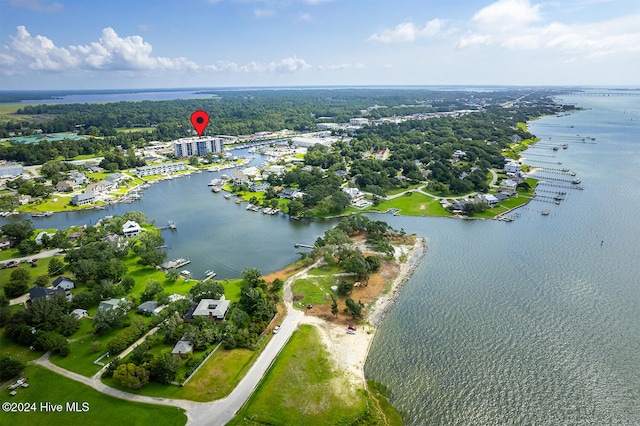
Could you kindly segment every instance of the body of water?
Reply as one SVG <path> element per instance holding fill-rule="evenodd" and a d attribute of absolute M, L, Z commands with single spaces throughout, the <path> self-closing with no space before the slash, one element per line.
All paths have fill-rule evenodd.
<path fill-rule="evenodd" d="M 568 97 L 564 100 L 589 109 L 560 117 L 547 117 L 531 123 L 532 132 L 555 141 L 569 141 L 567 150 L 531 149 L 531 160 L 558 162 L 576 172 L 585 190 L 567 189 L 566 199 L 560 206 L 534 201 L 520 209 L 515 222 L 469 221 L 435 218 L 376 216 L 394 226 L 427 238 L 428 254 L 404 288 L 377 334 L 365 367 L 367 377 L 389 386 L 393 404 L 405 413 L 408 425 L 567 425 L 640 424 L 640 295 L 638 234 L 640 204 L 639 175 L 640 97 Z M 152 185 L 136 203 L 116 205 L 101 211 L 57 213 L 51 218 L 33 220 L 36 228 L 91 224 L 103 216 L 138 209 L 161 225 L 173 219 L 179 228 L 176 232 L 164 231 L 169 259 L 183 256 L 193 262 L 187 267 L 197 279 L 208 269 L 216 270 L 219 278 L 237 277 L 246 267 L 257 267 L 266 273 L 274 271 L 298 257 L 294 242 L 312 244 L 334 221 L 297 221 L 250 212 L 219 194 L 212 194 L 206 183 L 218 174 L 206 172 Z M 596 144 L 584 143 L 576 136 L 596 137 Z"/>
<path fill-rule="evenodd" d="M 640 424 L 640 320 L 639 237 L 640 184 L 640 99 L 629 97 L 566 97 L 565 101 L 590 109 L 562 117 L 548 117 L 529 123 L 533 132 L 557 140 L 570 140 L 568 150 L 530 150 L 548 161 L 556 161 L 577 172 L 585 191 L 566 189 L 567 196 L 560 206 L 532 201 L 514 222 L 439 220 L 395 217 L 388 223 L 428 238 L 427 256 L 405 287 L 376 337 L 365 368 L 367 377 L 388 385 L 394 406 L 406 413 L 407 425 L 569 425 Z M 596 138 L 596 144 L 580 143 L 577 134 Z M 539 213 L 544 209 L 551 211 L 547 217 Z"/>
<path fill-rule="evenodd" d="M 169 90 L 129 91 L 124 92 L 120 91 L 111 92 L 107 91 L 86 92 L 65 94 L 43 99 L 30 99 L 17 102 L 8 102 L 4 104 L 58 104 L 81 103 L 96 103 L 113 102 L 136 101 L 161 101 L 181 99 L 196 99 L 209 98 L 215 95 L 209 94 L 197 93 L 201 90 L 187 90 L 180 89 L 173 91 Z"/>

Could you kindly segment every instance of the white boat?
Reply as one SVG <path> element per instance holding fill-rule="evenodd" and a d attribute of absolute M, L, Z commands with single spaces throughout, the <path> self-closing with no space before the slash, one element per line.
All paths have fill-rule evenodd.
<path fill-rule="evenodd" d="M 232 194 L 225 194 L 224 197 L 226 199 L 230 199 L 231 195 Z"/>
<path fill-rule="evenodd" d="M 213 278 L 217 275 L 214 271 L 210 270 L 206 270 L 208 271 L 205 271 L 205 276 L 203 280 L 204 281 L 205 281 L 209 280 Z"/>

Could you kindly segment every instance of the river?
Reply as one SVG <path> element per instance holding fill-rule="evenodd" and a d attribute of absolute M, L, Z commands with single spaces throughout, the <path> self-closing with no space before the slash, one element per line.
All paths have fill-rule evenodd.
<path fill-rule="evenodd" d="M 585 190 L 568 190 L 562 205 L 534 202 L 519 210 L 520 215 L 514 222 L 445 220 L 432 218 L 390 218 L 389 224 L 429 238 L 427 256 L 405 287 L 375 338 L 365 369 L 367 377 L 388 385 L 393 405 L 406 414 L 406 425 L 567 425 L 640 424 L 640 295 L 637 239 L 640 231 L 637 213 L 640 209 L 638 137 L 640 133 L 640 97 L 564 97 L 565 101 L 589 109 L 562 117 L 548 117 L 529 123 L 533 133 L 555 140 L 570 140 L 578 134 L 596 137 L 596 144 L 570 142 L 567 150 L 532 149 L 524 156 L 558 162 L 576 172 Z M 540 214 L 542 209 L 550 210 L 548 217 Z"/>

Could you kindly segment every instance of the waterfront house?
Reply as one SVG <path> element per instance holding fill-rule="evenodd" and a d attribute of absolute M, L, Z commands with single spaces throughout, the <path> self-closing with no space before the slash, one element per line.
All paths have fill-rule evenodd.
<path fill-rule="evenodd" d="M 42 240 L 45 235 L 49 238 L 51 238 L 56 234 L 52 233 L 48 233 L 44 231 L 43 231 L 39 233 L 38 234 L 34 240 L 36 244 L 41 245 L 42 245 Z"/>
<path fill-rule="evenodd" d="M 0 238 L 0 250 L 2 250 L 10 248 L 11 244 L 11 241 L 7 238 Z"/>
<path fill-rule="evenodd" d="M 503 179 L 500 185 L 499 190 L 501 192 L 512 194 L 516 193 L 517 185 L 518 184 L 515 180 L 511 179 Z"/>
<path fill-rule="evenodd" d="M 86 192 L 100 193 L 105 191 L 105 188 L 102 183 L 98 182 L 96 183 L 92 183 L 87 185 L 86 190 Z"/>
<path fill-rule="evenodd" d="M 74 281 L 67 277 L 61 276 L 60 276 L 56 278 L 52 284 L 52 288 L 54 289 L 61 288 L 66 291 L 66 290 L 70 290 L 75 288 L 75 286 Z"/>
<path fill-rule="evenodd" d="M 225 299 L 223 295 L 220 300 L 212 299 L 203 299 L 196 305 L 194 304 L 185 317 L 186 322 L 198 317 L 207 317 L 212 320 L 220 320 L 224 319 L 230 305 L 230 301 Z"/>
<path fill-rule="evenodd" d="M 136 236 L 140 234 L 142 230 L 142 229 L 138 223 L 134 221 L 128 220 L 123 226 L 123 233 L 124 237 L 128 237 L 127 238 Z"/>
<path fill-rule="evenodd" d="M 343 188 L 342 190 L 350 197 L 352 205 L 356 205 L 364 200 L 364 193 L 363 193 L 357 188 Z"/>
<path fill-rule="evenodd" d="M 521 171 L 521 165 L 518 163 L 514 161 L 509 161 L 505 163 L 504 169 L 505 173 L 510 174 L 516 174 Z"/>
<path fill-rule="evenodd" d="M 488 205 L 491 208 L 495 207 L 498 203 L 498 198 L 495 196 L 491 194 L 478 194 L 477 199 L 476 197 L 476 202 L 484 203 Z"/>
<path fill-rule="evenodd" d="M 258 183 L 252 183 L 249 187 L 249 191 L 254 192 L 261 192 L 265 191 L 269 187 L 269 183 L 267 182 L 262 182 Z"/>
<path fill-rule="evenodd" d="M 73 205 L 80 206 L 90 204 L 96 201 L 95 193 L 88 191 L 84 192 L 75 196 L 71 199 L 71 204 Z"/>

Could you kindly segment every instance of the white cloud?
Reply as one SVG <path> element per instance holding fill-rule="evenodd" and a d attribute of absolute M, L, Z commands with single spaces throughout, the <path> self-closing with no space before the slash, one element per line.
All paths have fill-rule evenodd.
<path fill-rule="evenodd" d="M 411 22 L 406 22 L 396 25 L 396 27 L 392 29 L 385 29 L 370 36 L 366 41 L 376 41 L 384 43 L 400 43 L 413 42 L 420 38 L 431 38 L 450 32 L 446 30 L 447 25 L 446 21 L 439 19 L 433 19 L 425 24 L 423 27 L 419 27 Z"/>
<path fill-rule="evenodd" d="M 0 53 L 0 72 L 7 75 L 24 74 L 31 72 L 60 72 L 112 70 L 119 71 L 191 71 L 261 73 L 293 73 L 306 70 L 312 67 L 304 60 L 295 56 L 265 63 L 252 61 L 242 66 L 229 61 L 219 61 L 213 65 L 200 65 L 183 57 L 171 58 L 152 55 L 152 46 L 140 36 L 121 37 L 111 28 L 105 28 L 99 40 L 90 44 L 65 47 L 57 47 L 52 40 L 42 35 L 32 36 L 24 26 L 19 26 L 15 35 Z"/>
<path fill-rule="evenodd" d="M 259 18 L 267 18 L 271 17 L 276 16 L 276 11 L 272 9 L 256 8 L 254 8 L 253 11 L 254 17 Z"/>
<path fill-rule="evenodd" d="M 307 22 L 312 20 L 312 16 L 308 13 L 300 13 L 298 16 L 298 20 L 303 22 Z"/>
<path fill-rule="evenodd" d="M 471 20 L 484 27 L 492 27 L 496 26 L 503 27 L 507 26 L 512 27 L 533 22 L 537 22 L 542 19 L 539 12 L 541 5 L 531 5 L 529 0 L 500 0 L 483 8 L 474 15 Z"/>

